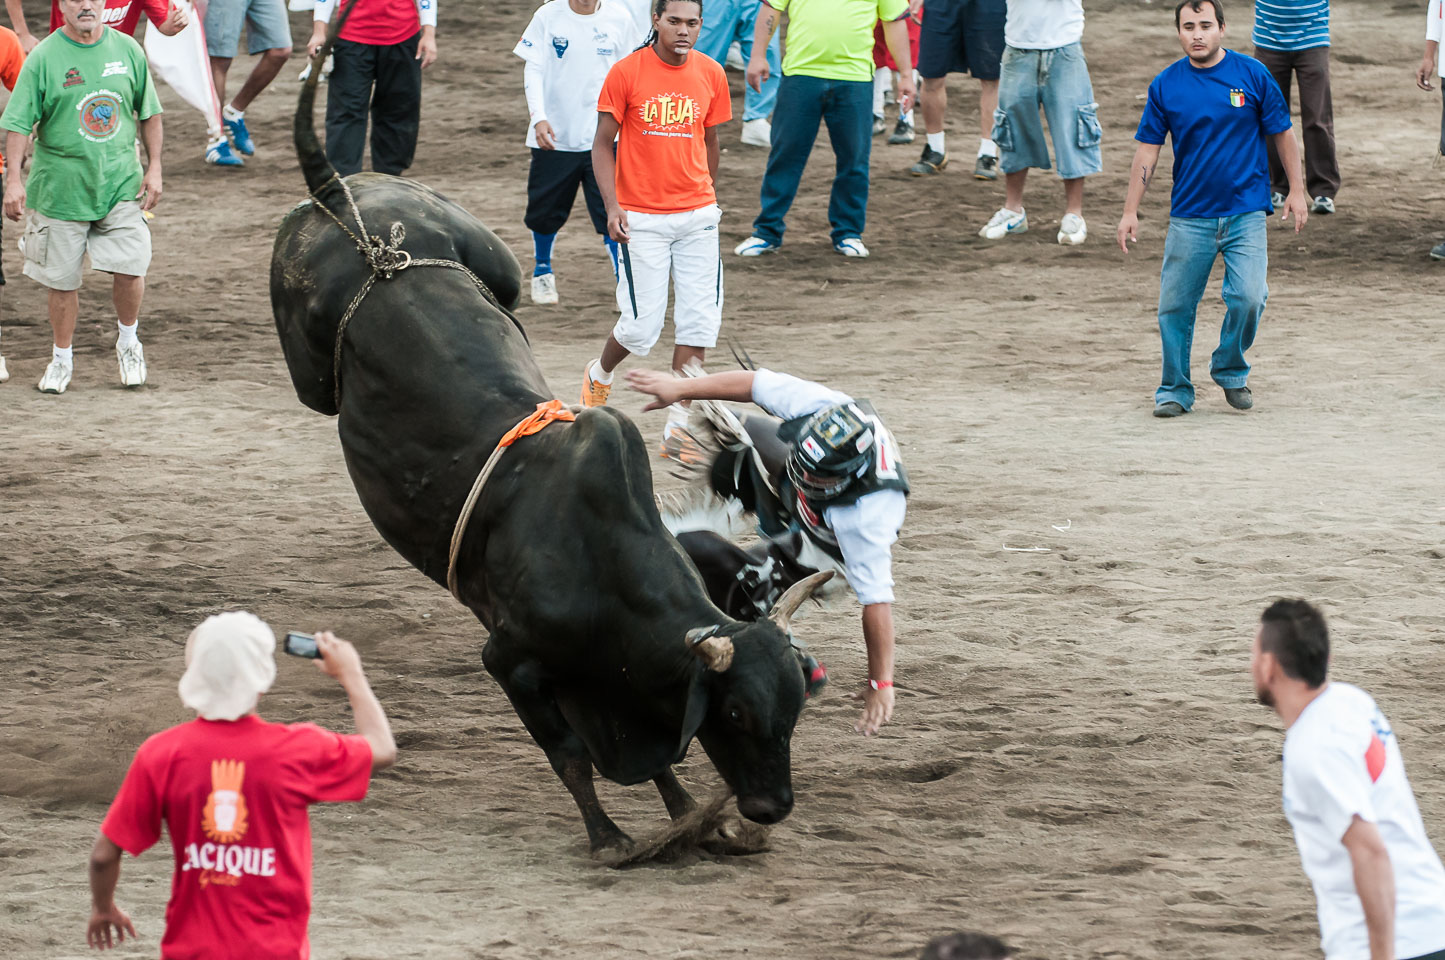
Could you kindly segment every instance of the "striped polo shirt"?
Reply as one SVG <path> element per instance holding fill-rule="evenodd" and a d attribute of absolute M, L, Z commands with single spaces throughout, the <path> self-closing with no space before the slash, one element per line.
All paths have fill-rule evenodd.
<path fill-rule="evenodd" d="M 1283 51 L 1296 51 L 1329 45 L 1329 0 L 1255 0 L 1255 22 L 1252 39 L 1255 47 Z"/>

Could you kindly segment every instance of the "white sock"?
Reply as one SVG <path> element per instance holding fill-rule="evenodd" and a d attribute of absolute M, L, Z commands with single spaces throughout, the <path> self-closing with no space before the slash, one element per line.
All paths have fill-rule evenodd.
<path fill-rule="evenodd" d="M 73 365 L 73 347 L 61 348 L 57 346 L 53 346 L 53 360 L 57 360 L 62 362 L 67 365 Z"/>
<path fill-rule="evenodd" d="M 134 325 L 127 326 L 118 322 L 119 338 L 118 336 L 117 346 L 124 347 L 132 345 L 138 342 L 138 320 Z"/>
<path fill-rule="evenodd" d="M 239 111 L 229 104 L 223 108 L 223 117 L 227 120 L 236 121 L 244 118 L 244 111 Z"/>
<path fill-rule="evenodd" d="M 593 360 L 589 367 L 588 376 L 594 381 L 606 385 L 611 385 L 613 381 L 613 373 L 604 371 L 600 364 L 600 360 Z"/>
<path fill-rule="evenodd" d="M 945 144 L 945 132 L 939 132 L 937 133 L 927 133 L 927 146 L 932 150 L 940 154 L 946 153 Z"/>
<path fill-rule="evenodd" d="M 998 157 L 998 149 L 996 143 L 991 139 L 985 138 L 981 138 L 978 156 L 983 157 Z"/>
<path fill-rule="evenodd" d="M 891 72 L 885 66 L 875 69 L 873 92 L 873 113 L 875 117 L 883 117 L 884 113 L 883 108 L 886 91 L 891 88 Z"/>

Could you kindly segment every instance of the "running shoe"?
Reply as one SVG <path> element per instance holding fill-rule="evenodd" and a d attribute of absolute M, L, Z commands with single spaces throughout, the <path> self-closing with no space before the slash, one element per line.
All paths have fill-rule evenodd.
<path fill-rule="evenodd" d="M 734 250 L 735 255 L 746 257 L 754 257 L 773 252 L 779 249 L 779 245 L 770 242 L 760 237 L 752 236 L 737 245 Z"/>
<path fill-rule="evenodd" d="M 229 138 L 239 152 L 247 156 L 252 156 L 255 152 L 255 145 L 246 125 L 243 115 L 238 115 L 234 120 L 223 116 L 223 125 Z"/>
<path fill-rule="evenodd" d="M 612 388 L 612 384 L 605 384 L 591 378 L 592 360 L 584 367 L 584 382 L 581 397 L 581 403 L 585 408 L 598 407 L 606 405 Z"/>
<path fill-rule="evenodd" d="M 1014 212 L 1006 208 L 1000 208 L 979 232 L 979 236 L 989 240 L 997 240 L 1013 234 L 1019 234 L 1027 231 L 1028 225 L 1025 211 Z"/>
<path fill-rule="evenodd" d="M 765 148 L 769 148 L 771 144 L 771 124 L 765 117 L 743 122 L 741 138 L 742 144 Z"/>
<path fill-rule="evenodd" d="M 866 258 L 871 254 L 859 237 L 849 237 L 838 241 L 834 245 L 835 251 L 846 257 L 855 258 Z"/>
<path fill-rule="evenodd" d="M 947 154 L 935 151 L 926 145 L 919 160 L 908 169 L 913 176 L 922 176 L 936 174 L 942 171 L 947 165 Z"/>
<path fill-rule="evenodd" d="M 1061 220 L 1056 242 L 1062 245 L 1076 245 L 1084 243 L 1087 237 L 1087 228 L 1084 219 L 1079 214 L 1067 213 Z"/>
<path fill-rule="evenodd" d="M 554 305 L 560 302 L 555 281 L 555 274 L 550 273 L 536 275 L 531 278 L 531 299 L 534 304 L 543 305 Z"/>
<path fill-rule="evenodd" d="M 981 155 L 977 158 L 973 174 L 976 180 L 996 180 L 998 175 L 998 158 L 994 156 Z"/>
<path fill-rule="evenodd" d="M 706 454 L 696 440 L 686 430 L 672 429 L 665 435 L 658 453 L 659 457 L 692 466 L 704 465 L 707 461 Z"/>
<path fill-rule="evenodd" d="M 1430 254 L 1431 259 L 1439 261 L 1441 260 L 1445 260 L 1445 242 L 1442 242 L 1431 249 Z"/>
<path fill-rule="evenodd" d="M 9 380 L 9 373 L 3 356 L 0 356 L 0 384 Z"/>
<path fill-rule="evenodd" d="M 233 149 L 228 140 L 222 138 L 207 145 L 205 160 L 207 164 L 225 167 L 239 167 L 244 165 L 244 161 Z"/>
<path fill-rule="evenodd" d="M 38 384 L 39 391 L 43 393 L 54 394 L 64 393 L 70 383 L 72 375 L 72 365 L 57 359 L 51 360 Z"/>
<path fill-rule="evenodd" d="M 1273 191 L 1271 195 L 1271 205 L 1276 208 L 1282 207 L 1284 205 L 1286 198 L 1284 194 L 1278 191 Z"/>
<path fill-rule="evenodd" d="M 1336 209 L 1334 201 L 1331 197 L 1319 196 L 1314 199 L 1311 212 L 1315 214 L 1329 215 L 1335 213 Z"/>
<path fill-rule="evenodd" d="M 886 131 L 887 127 L 885 118 L 880 115 L 874 115 L 872 127 L 872 135 L 877 137 Z"/>
<path fill-rule="evenodd" d="M 915 133 L 913 125 L 900 116 L 896 122 L 893 132 L 888 139 L 888 144 L 897 145 L 911 143 L 915 140 Z"/>
<path fill-rule="evenodd" d="M 123 347 L 118 344 L 116 348 L 122 386 L 137 387 L 145 384 L 147 376 L 147 369 L 141 342 L 137 340 L 128 346 Z"/>

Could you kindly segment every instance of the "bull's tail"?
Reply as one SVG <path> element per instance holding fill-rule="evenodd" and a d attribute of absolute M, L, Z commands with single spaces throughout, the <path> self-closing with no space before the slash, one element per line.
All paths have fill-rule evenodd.
<path fill-rule="evenodd" d="M 340 30 L 350 16 L 355 6 L 353 2 L 347 4 L 332 21 L 325 42 L 312 61 L 310 72 L 302 87 L 293 124 L 294 141 L 299 161 L 309 192 L 317 196 L 326 185 L 339 175 L 327 157 L 316 135 L 314 123 L 314 103 L 323 65 L 330 54 Z"/>

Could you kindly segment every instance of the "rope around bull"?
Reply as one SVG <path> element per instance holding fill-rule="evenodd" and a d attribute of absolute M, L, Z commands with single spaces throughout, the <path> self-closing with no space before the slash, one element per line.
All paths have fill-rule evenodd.
<path fill-rule="evenodd" d="M 368 233 L 358 206 L 346 181 L 335 171 L 332 176 L 315 191 L 310 191 L 313 202 L 351 238 L 372 271 L 349 305 L 338 326 L 333 358 L 334 401 L 339 413 L 341 400 L 341 359 L 345 332 L 356 311 L 379 279 L 390 280 L 398 273 L 411 267 L 441 267 L 460 271 L 469 279 L 486 300 L 511 320 L 526 341 L 526 333 L 517 319 L 499 300 L 483 280 L 460 261 L 442 258 L 414 258 L 400 246 L 405 238 L 405 227 L 399 220 L 391 224 L 389 241 Z M 334 181 L 341 187 L 357 227 L 355 232 L 321 200 L 319 193 Z"/>
<path fill-rule="evenodd" d="M 412 267 L 440 267 L 462 271 L 484 298 L 512 321 L 526 341 L 526 333 L 517 319 L 500 301 L 481 278 L 459 261 L 441 258 L 414 258 L 400 246 L 405 238 L 405 226 L 399 221 L 391 223 L 389 240 L 369 234 L 349 186 L 339 173 L 333 172 L 331 178 L 310 194 L 315 204 L 352 239 L 372 271 L 346 309 L 337 330 L 333 360 L 334 401 L 339 414 L 341 402 L 341 358 L 345 332 L 356 311 L 379 279 L 390 280 L 398 273 Z M 447 588 L 457 600 L 464 603 L 457 587 L 456 566 L 465 531 L 484 486 L 507 447 L 499 444 L 494 450 L 482 468 L 465 502 L 454 527 L 449 550 L 447 577 Z M 334 181 L 341 187 L 357 228 L 354 232 L 320 197 L 318 193 Z"/>

